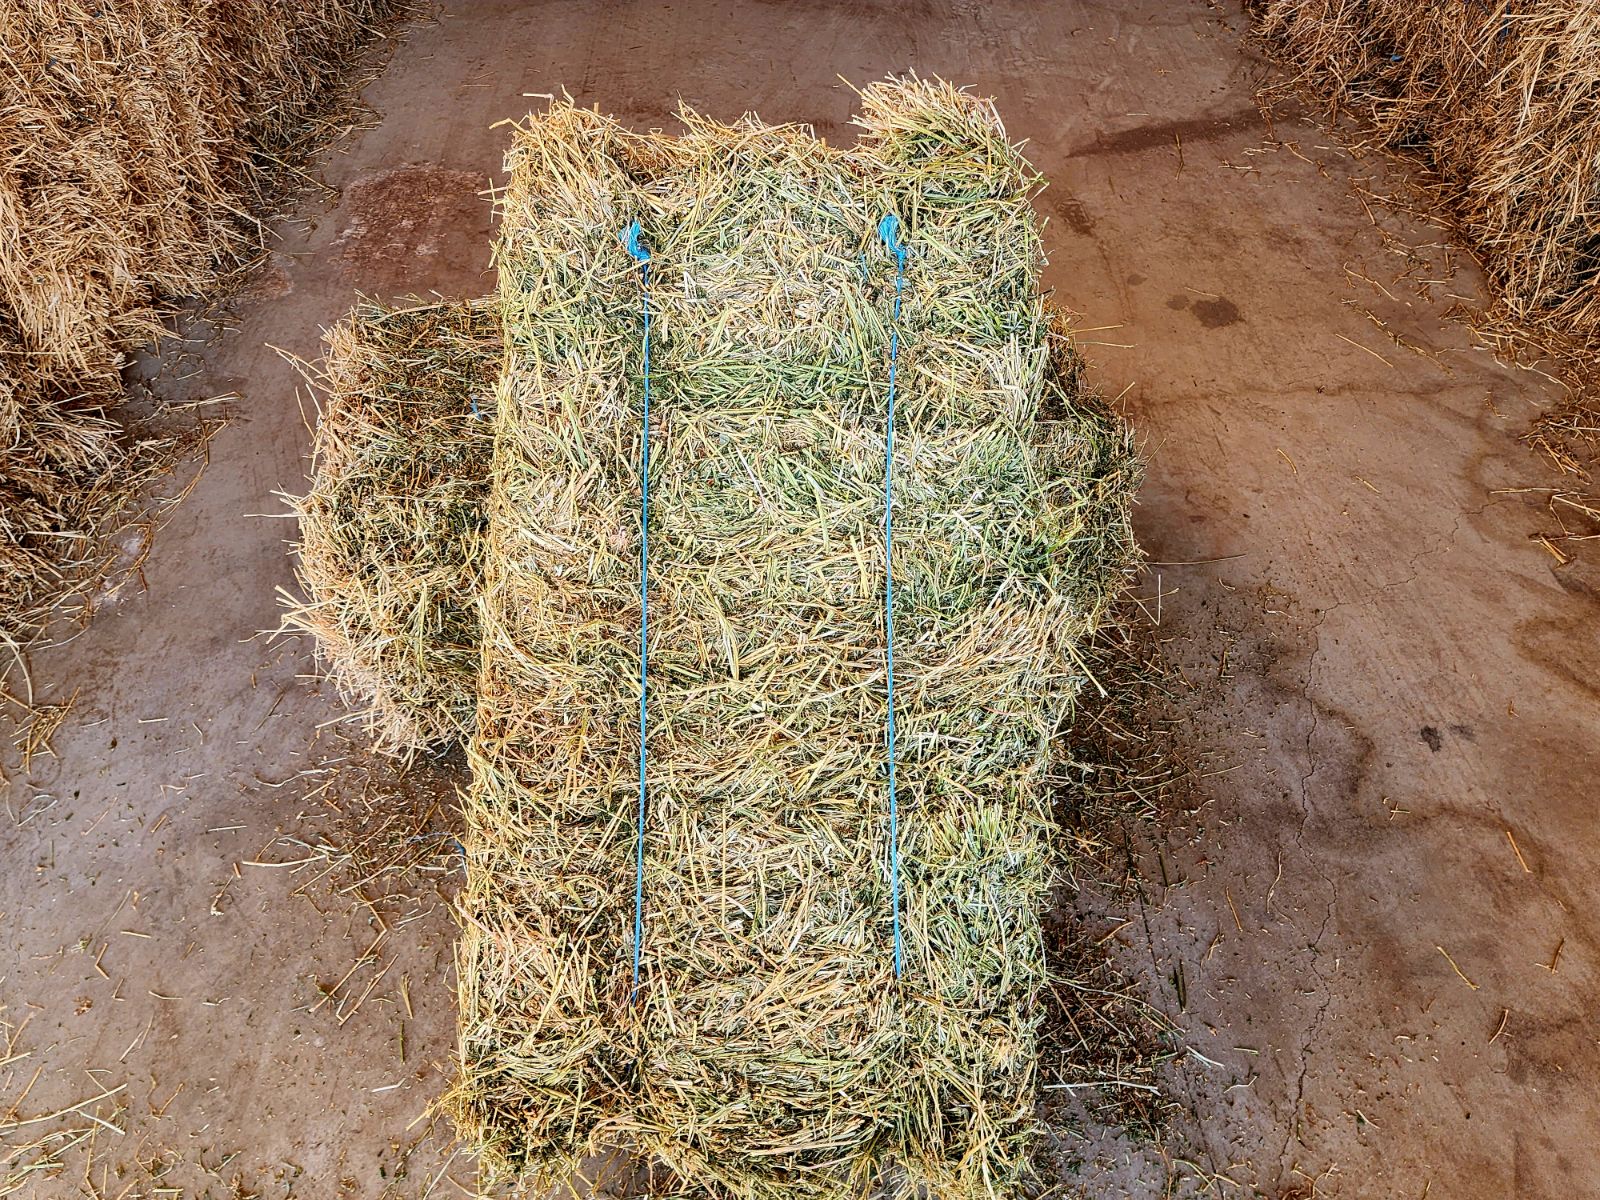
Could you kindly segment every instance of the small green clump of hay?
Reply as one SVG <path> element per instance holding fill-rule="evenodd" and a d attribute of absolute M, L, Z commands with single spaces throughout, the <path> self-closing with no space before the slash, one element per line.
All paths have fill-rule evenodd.
<path fill-rule="evenodd" d="M 829 148 L 803 127 L 716 123 L 685 110 L 683 136 L 637 135 L 564 101 L 516 129 L 497 260 L 506 358 L 499 391 L 484 570 L 483 627 L 460 948 L 461 1077 L 447 1105 L 493 1174 L 556 1184 L 592 1151 L 619 1146 L 666 1167 L 683 1191 L 730 1197 L 840 1197 L 861 1193 L 883 1173 L 946 1198 L 1000 1194 L 1023 1178 L 1034 1125 L 1036 1045 L 1046 973 L 1039 918 L 1053 870 L 1052 765 L 1086 672 L 1078 655 L 1133 561 L 1127 514 L 1137 472 L 1124 426 L 1071 389 L 1070 350 L 1042 309 L 1034 177 L 988 105 L 943 84 L 908 81 L 867 89 L 856 148 Z M 874 236 L 882 213 L 898 213 L 912 251 L 905 284 L 894 469 L 896 625 L 905 974 L 894 976 L 885 732 L 883 468 L 893 266 Z M 638 275 L 617 234 L 636 218 L 653 255 L 648 801 L 641 984 L 631 989 L 639 698 L 640 301 Z"/>
<path fill-rule="evenodd" d="M 384 748 L 400 751 L 463 740 L 473 727 L 480 653 L 477 608 L 493 426 L 492 402 L 501 342 L 496 308 L 486 300 L 389 309 L 366 303 L 329 331 L 317 389 L 325 396 L 314 440 L 312 490 L 291 503 L 299 519 L 299 578 L 307 598 L 291 600 L 286 626 L 313 634 L 343 697 L 357 708 Z"/>

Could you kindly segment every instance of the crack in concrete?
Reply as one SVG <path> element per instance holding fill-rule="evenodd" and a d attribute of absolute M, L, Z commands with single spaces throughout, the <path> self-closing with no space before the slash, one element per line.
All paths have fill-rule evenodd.
<path fill-rule="evenodd" d="M 1332 999 L 1331 988 L 1319 965 L 1320 947 L 1332 919 L 1337 902 L 1337 885 L 1307 846 L 1305 838 L 1311 814 L 1310 787 L 1319 767 L 1315 743 L 1320 724 L 1320 705 L 1311 697 L 1317 660 L 1321 652 L 1321 626 L 1335 606 L 1319 611 L 1316 624 L 1312 627 L 1313 647 L 1307 666 L 1305 682 L 1305 698 L 1310 710 L 1304 745 L 1306 769 L 1300 776 L 1301 819 L 1294 839 L 1301 855 L 1327 887 L 1329 899 L 1317 933 L 1308 946 L 1311 957 L 1311 971 L 1318 981 L 1322 994 L 1321 1002 L 1299 1049 L 1299 1064 L 1290 1119 L 1286 1126 L 1283 1144 L 1278 1155 L 1280 1167 L 1287 1161 L 1291 1145 L 1299 1135 L 1301 1113 L 1312 1050 Z"/>
<path fill-rule="evenodd" d="M 1296 1170 L 1290 1156 L 1297 1144 L 1304 1151 L 1306 1129 L 1303 1110 L 1315 1052 L 1334 1000 L 1334 978 L 1327 964 L 1325 947 L 1340 901 L 1336 877 L 1324 866 L 1308 839 L 1316 780 L 1324 765 L 1317 741 L 1324 732 L 1322 713 L 1325 706 L 1315 698 L 1324 649 L 1321 635 L 1329 617 L 1339 609 L 1372 604 L 1384 594 L 1413 583 L 1423 574 L 1425 560 L 1447 554 L 1457 545 L 1463 524 L 1491 506 L 1459 510 L 1448 529 L 1405 559 L 1405 575 L 1378 583 L 1352 599 L 1335 601 L 1314 610 L 1314 619 L 1306 630 L 1310 643 L 1300 698 L 1306 706 L 1305 731 L 1302 746 L 1304 768 L 1299 775 L 1300 818 L 1293 835 L 1296 850 L 1322 883 L 1326 899 L 1318 927 L 1306 946 L 1315 987 L 1305 995 L 1316 997 L 1314 1008 L 1285 1077 L 1286 1091 L 1292 1100 L 1276 1162 L 1280 1178 Z M 1149 899 L 1139 887 L 1138 892 L 1145 944 L 1151 966 L 1160 975 L 1157 939 L 1150 918 Z"/>
<path fill-rule="evenodd" d="M 1379 584 L 1364 596 L 1352 601 L 1337 601 L 1316 610 L 1315 620 L 1310 629 L 1312 644 L 1304 679 L 1304 699 L 1310 710 L 1303 746 L 1306 766 L 1299 779 L 1300 821 L 1295 833 L 1295 844 L 1302 857 L 1327 888 L 1328 901 L 1316 934 L 1308 945 L 1311 971 L 1322 995 L 1304 1037 L 1300 1041 L 1291 1108 L 1278 1158 L 1280 1171 L 1293 1171 L 1288 1156 L 1297 1139 L 1304 1149 L 1302 1110 L 1313 1052 L 1333 999 L 1331 979 L 1322 968 L 1322 945 L 1338 906 L 1338 885 L 1306 843 L 1306 834 L 1312 815 L 1311 787 L 1320 767 L 1316 743 L 1321 724 L 1322 707 L 1314 697 L 1316 669 L 1322 652 L 1322 628 L 1331 614 L 1344 606 L 1370 603 L 1384 593 L 1408 585 L 1421 576 L 1423 559 L 1448 553 L 1455 546 L 1464 521 L 1485 511 L 1489 504 L 1457 512 L 1449 531 L 1408 559 L 1409 576 Z"/>
<path fill-rule="evenodd" d="M 1321 999 L 1300 1046 L 1291 1113 L 1278 1156 L 1281 1170 L 1287 1162 L 1291 1146 L 1298 1138 L 1303 1146 L 1301 1115 L 1312 1052 L 1332 1001 L 1332 985 L 1320 966 L 1322 944 L 1335 913 L 1338 900 L 1337 884 L 1306 843 L 1306 834 L 1312 814 L 1311 787 L 1320 767 L 1316 743 L 1321 724 L 1321 706 L 1314 697 L 1316 669 L 1322 650 L 1322 628 L 1330 614 L 1347 603 L 1367 603 L 1379 593 L 1414 579 L 1419 572 L 1415 564 L 1430 551 L 1421 551 L 1409 561 L 1414 573 L 1406 580 L 1381 585 L 1361 601 L 1352 602 L 1338 601 L 1317 611 L 1315 623 L 1311 627 L 1312 646 L 1306 669 L 1303 695 L 1310 712 L 1303 745 L 1306 766 L 1299 779 L 1300 821 L 1295 834 L 1296 845 L 1302 857 L 1322 881 L 1327 890 L 1328 900 L 1318 929 L 1307 948 L 1311 957 L 1311 970 L 1321 990 Z M 1459 527 L 1459 517 L 1447 540 L 1452 542 Z"/>

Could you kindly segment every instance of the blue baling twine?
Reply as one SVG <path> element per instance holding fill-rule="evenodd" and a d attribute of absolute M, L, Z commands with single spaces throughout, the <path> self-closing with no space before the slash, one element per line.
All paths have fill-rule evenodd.
<path fill-rule="evenodd" d="M 877 234 L 896 259 L 897 267 L 891 326 L 891 347 L 887 411 L 884 486 L 884 538 L 886 561 L 884 601 L 886 653 L 887 740 L 894 973 L 897 980 L 903 971 L 903 949 L 900 916 L 900 861 L 896 783 L 896 733 L 895 724 L 892 544 L 892 473 L 899 325 L 907 249 L 899 239 L 900 223 L 894 213 L 888 213 L 880 221 Z"/>
<path fill-rule="evenodd" d="M 640 224 L 636 218 L 620 235 L 625 249 L 640 266 L 643 324 L 643 407 L 640 479 L 641 483 L 640 523 L 641 527 L 640 572 L 641 620 L 639 649 L 640 671 L 639 734 L 639 785 L 636 824 L 636 866 L 631 1003 L 637 1002 L 641 959 L 644 868 L 644 841 L 646 810 L 646 763 L 647 641 L 648 619 L 647 595 L 650 402 L 650 312 L 648 297 L 650 251 L 640 243 Z"/>

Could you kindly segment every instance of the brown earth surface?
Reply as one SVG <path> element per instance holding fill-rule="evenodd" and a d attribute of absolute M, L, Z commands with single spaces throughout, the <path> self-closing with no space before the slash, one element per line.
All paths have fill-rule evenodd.
<path fill-rule="evenodd" d="M 309 644 L 262 637 L 292 576 L 277 489 L 301 489 L 309 437 L 293 370 L 275 350 L 314 357 L 320 332 L 362 293 L 476 296 L 490 288 L 488 185 L 499 180 L 504 120 L 562 87 L 638 126 L 668 125 L 678 97 L 715 115 L 806 121 L 831 140 L 847 140 L 854 97 L 841 84 L 914 68 L 990 93 L 1048 178 L 1048 282 L 1077 314 L 1096 382 L 1137 421 L 1151 462 L 1137 523 L 1152 564 L 1139 589 L 1167 657 L 1193 685 L 1174 702 L 1185 760 L 1204 767 L 1141 835 L 1139 888 L 1087 887 L 1078 906 L 1147 1000 L 1177 1028 L 1162 1080 L 1175 1111 L 1159 1136 L 1108 1129 L 1071 1141 L 1064 1191 L 1089 1196 L 1574 1197 L 1600 1192 L 1596 1022 L 1600 832 L 1592 819 L 1600 730 L 1596 567 L 1581 558 L 1563 567 L 1529 536 L 1541 523 L 1542 465 L 1515 438 L 1551 393 L 1538 375 L 1501 368 L 1441 314 L 1482 282 L 1402 249 L 1442 235 L 1395 219 L 1375 227 L 1351 181 L 1375 175 L 1306 121 L 1267 122 L 1252 99 L 1263 74 L 1234 8 L 1195 1 L 559 4 L 446 1 L 436 23 L 412 28 L 365 98 L 384 115 L 321 164 L 335 197 L 306 204 L 237 306 L 236 325 L 162 382 L 178 396 L 238 395 L 197 486 L 158 535 L 138 587 L 109 600 L 91 628 L 30 662 L 37 700 L 75 703 L 26 770 L 10 752 L 0 833 L 0 918 L 11 932 L 0 968 L 0 1188 L 24 1196 L 402 1197 L 467 1195 L 475 1172 L 429 1116 L 454 1048 L 451 795 L 459 764 L 397 774 L 372 759 L 314 676 Z"/>

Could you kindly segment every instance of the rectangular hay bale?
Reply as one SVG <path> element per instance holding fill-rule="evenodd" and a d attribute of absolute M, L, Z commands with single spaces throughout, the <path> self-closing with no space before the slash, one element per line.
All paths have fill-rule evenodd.
<path fill-rule="evenodd" d="M 1126 513 L 1133 469 L 1125 428 L 1062 390 L 1071 350 L 1041 305 L 1034 177 L 988 105 L 944 84 L 907 81 L 866 90 L 856 148 L 829 148 L 801 127 L 717 123 L 685 111 L 683 136 L 639 135 L 565 101 L 516 128 L 497 264 L 506 356 L 500 387 L 484 566 L 483 637 L 459 956 L 462 1070 L 449 1107 L 493 1172 L 556 1184 L 593 1151 L 618 1146 L 665 1165 L 684 1190 L 723 1197 L 858 1195 L 887 1169 L 946 1198 L 996 1194 L 1024 1177 L 1032 1134 L 1039 995 L 1047 980 L 1039 917 L 1052 879 L 1051 765 L 1084 673 L 1078 654 L 1132 560 Z M 894 977 L 885 738 L 883 474 L 893 268 L 874 232 L 885 211 L 901 216 L 912 251 L 904 288 L 894 468 L 894 574 L 905 973 Z M 640 283 L 617 234 L 636 218 L 653 253 L 648 779 L 641 986 L 632 1000 L 639 693 Z"/>

